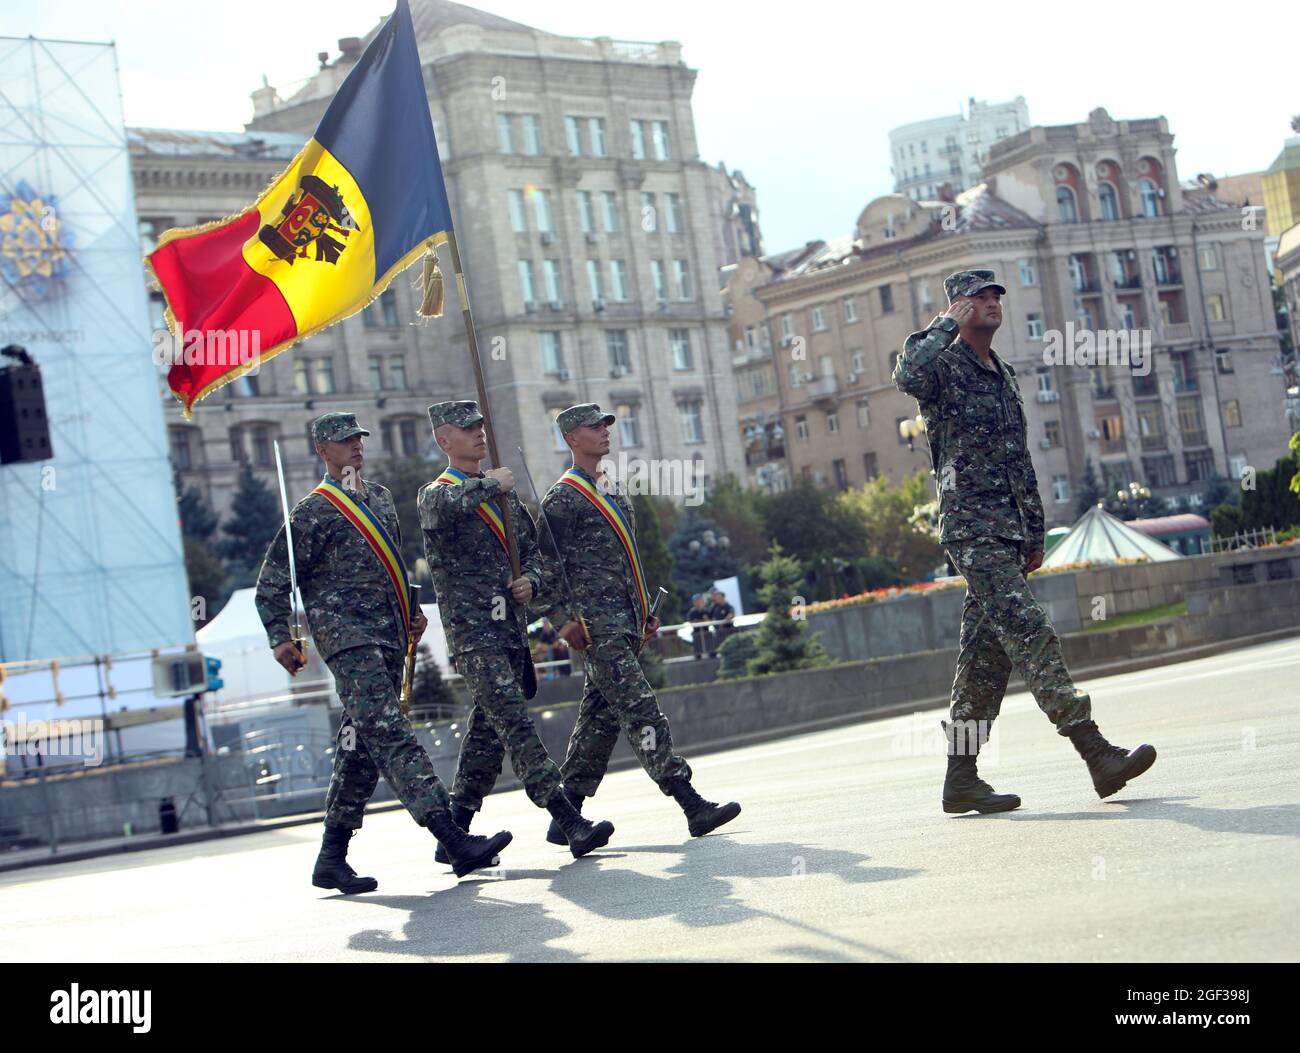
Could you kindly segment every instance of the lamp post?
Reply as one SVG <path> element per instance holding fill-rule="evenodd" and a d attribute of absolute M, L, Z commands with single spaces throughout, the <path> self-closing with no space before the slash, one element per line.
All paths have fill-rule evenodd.
<path fill-rule="evenodd" d="M 1121 504 L 1126 510 L 1132 509 L 1135 516 L 1144 501 L 1149 500 L 1152 495 L 1150 489 L 1136 481 L 1130 481 L 1128 488 L 1117 490 L 1117 497 Z"/>

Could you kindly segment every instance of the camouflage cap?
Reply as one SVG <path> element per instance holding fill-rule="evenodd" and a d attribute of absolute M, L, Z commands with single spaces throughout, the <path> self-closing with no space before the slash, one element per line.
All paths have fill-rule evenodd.
<path fill-rule="evenodd" d="M 558 414 L 556 421 L 562 433 L 566 435 L 579 427 L 603 424 L 608 425 L 613 424 L 616 418 L 612 413 L 603 412 L 596 403 L 574 405 L 565 409 Z"/>
<path fill-rule="evenodd" d="M 469 427 L 485 419 L 476 401 L 447 401 L 428 406 L 428 412 L 431 424 L 434 429 L 446 424 L 451 424 L 461 428 Z"/>
<path fill-rule="evenodd" d="M 1006 295 L 1006 288 L 996 281 L 994 271 L 986 269 L 958 271 L 944 280 L 944 288 L 950 304 L 962 296 L 972 296 L 987 288 L 996 288 L 1001 294 Z"/>
<path fill-rule="evenodd" d="M 321 415 L 312 421 L 311 430 L 313 444 L 334 441 L 343 441 L 356 435 L 370 436 L 370 432 L 359 427 L 355 414 L 339 412 L 332 412 Z"/>

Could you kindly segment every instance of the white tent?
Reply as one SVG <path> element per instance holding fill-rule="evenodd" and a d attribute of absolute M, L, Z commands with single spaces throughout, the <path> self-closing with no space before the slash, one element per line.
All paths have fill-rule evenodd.
<path fill-rule="evenodd" d="M 1043 567 L 1051 567 L 1085 561 L 1101 564 L 1112 564 L 1123 558 L 1144 557 L 1154 563 L 1182 558 L 1178 553 L 1162 543 L 1136 530 L 1108 513 L 1098 504 L 1087 511 L 1075 524 L 1044 560 Z"/>
<path fill-rule="evenodd" d="M 219 674 L 225 685 L 215 696 L 219 704 L 259 697 L 287 694 L 295 681 L 275 660 L 267 643 L 266 633 L 255 607 L 253 588 L 238 589 L 217 615 L 196 633 L 199 649 L 204 655 L 220 659 L 223 665 Z M 420 643 L 428 646 L 444 677 L 452 673 L 446 641 L 437 605 L 421 604 L 422 609 L 430 623 Z M 315 649 L 308 645 L 308 668 L 298 675 L 311 680 L 328 679 L 328 673 Z"/>

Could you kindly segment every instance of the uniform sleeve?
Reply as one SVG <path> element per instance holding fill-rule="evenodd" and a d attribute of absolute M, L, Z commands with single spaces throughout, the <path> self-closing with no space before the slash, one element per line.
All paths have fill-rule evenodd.
<path fill-rule="evenodd" d="M 537 526 L 527 508 L 517 499 L 512 504 L 511 512 L 516 524 L 516 536 L 520 561 L 521 575 L 528 578 L 533 587 L 534 601 L 541 595 L 544 583 L 541 552 L 539 547 Z"/>
<path fill-rule="evenodd" d="M 1023 509 L 1026 521 L 1028 551 L 1043 551 L 1045 536 L 1045 513 L 1031 456 L 1026 448 L 1023 455 L 1024 505 Z"/>
<path fill-rule="evenodd" d="M 255 605 L 268 637 L 269 644 L 273 649 L 291 639 L 288 624 L 291 611 L 289 566 L 284 527 L 281 527 L 271 542 L 258 575 L 255 590 Z M 312 561 L 313 537 L 308 518 L 296 514 L 291 517 L 294 534 L 296 563 L 300 574 Z"/>
<path fill-rule="evenodd" d="M 538 608 L 557 628 L 562 626 L 575 615 L 568 609 L 568 597 L 564 589 L 562 570 L 556 552 L 556 544 L 561 551 L 567 551 L 566 546 L 570 523 L 571 505 L 562 486 L 543 497 L 542 508 L 552 535 L 540 539 L 540 566 L 542 579 L 541 598 Z M 546 523 L 539 528 L 544 534 L 547 530 Z"/>
<path fill-rule="evenodd" d="M 417 502 L 422 530 L 433 530 L 449 518 L 475 514 L 484 501 L 500 496 L 501 484 L 495 479 L 473 477 L 458 485 L 427 485 L 421 490 Z"/>
<path fill-rule="evenodd" d="M 959 328 L 955 320 L 944 316 L 938 316 L 927 329 L 911 334 L 906 340 L 904 350 L 897 361 L 893 374 L 896 389 L 921 401 L 934 399 L 938 392 L 938 379 L 933 365 L 935 358 L 956 339 Z"/>

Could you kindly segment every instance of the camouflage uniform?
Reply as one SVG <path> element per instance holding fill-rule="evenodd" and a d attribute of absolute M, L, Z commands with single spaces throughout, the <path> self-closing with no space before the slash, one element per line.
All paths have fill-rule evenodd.
<path fill-rule="evenodd" d="M 643 627 L 636 587 L 623 546 L 606 520 L 587 499 L 568 485 L 557 483 L 543 496 L 542 505 L 565 561 L 565 569 L 578 607 L 588 623 L 592 642 L 583 654 L 585 663 L 584 691 L 562 771 L 565 787 L 585 797 L 593 796 L 605 772 L 621 728 L 642 766 L 667 796 L 669 779 L 690 780 L 691 767 L 673 750 L 670 727 L 638 662 Z M 554 551 L 549 545 L 542 548 L 546 574 L 546 613 L 557 627 L 572 618 Z M 557 419 L 565 435 L 576 427 L 614 421 L 613 414 L 604 414 L 593 403 L 567 408 Z M 631 500 L 622 492 L 612 495 L 635 535 L 635 518 Z M 584 472 L 589 483 L 601 486 Z"/>
<path fill-rule="evenodd" d="M 960 633 L 960 650 L 952 694 L 952 720 L 995 720 L 1013 667 L 1021 673 L 1043 712 L 1058 726 L 1090 717 L 1090 696 L 1077 691 L 1063 659 L 1059 640 L 1046 613 L 1030 593 L 1023 571 L 1026 555 L 1044 548 L 1044 513 L 1028 447 L 1025 408 L 1013 368 L 992 352 L 993 370 L 983 365 L 974 349 L 958 336 L 958 323 L 941 315 L 925 330 L 909 335 L 892 377 L 898 390 L 917 399 L 926 425 L 939 495 L 941 539 L 955 567 L 968 581 Z M 991 287 L 1005 293 L 989 270 L 957 272 L 944 281 L 950 302 Z"/>
<path fill-rule="evenodd" d="M 505 749 L 509 749 L 512 766 L 533 802 L 543 808 L 561 784 L 559 769 L 546 752 L 530 716 L 520 682 L 531 659 L 527 644 L 527 611 L 510 595 L 511 565 L 505 549 L 478 512 L 485 501 L 501 502 L 500 483 L 476 472 L 457 485 L 428 483 L 419 493 L 418 506 L 426 554 L 448 643 L 473 701 L 451 797 L 462 806 L 476 812 L 500 775 Z M 541 592 L 542 574 L 534 522 L 513 490 L 505 498 L 516 537 L 522 575 L 532 582 L 535 595 Z M 475 402 L 446 402 L 428 408 L 434 429 L 446 423 L 466 428 L 484 419 Z"/>
<path fill-rule="evenodd" d="M 323 496 L 312 493 L 292 509 L 291 520 L 298 582 L 313 640 L 335 678 L 337 692 L 344 709 L 326 801 L 326 823 L 357 829 L 381 772 L 418 824 L 425 825 L 432 816 L 448 809 L 448 795 L 400 708 L 399 695 L 405 660 L 405 635 L 400 608 L 389 577 L 361 533 Z M 269 547 L 257 580 L 255 602 L 272 648 L 289 641 L 290 581 L 284 529 L 280 528 Z M 400 527 L 392 496 L 382 485 L 362 482 L 359 490 L 349 489 L 346 479 L 341 481 L 353 499 L 366 504 L 400 547 Z M 313 422 L 313 441 L 337 441 L 368 432 L 358 428 L 353 414 L 329 413 Z"/>

